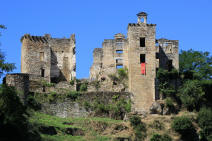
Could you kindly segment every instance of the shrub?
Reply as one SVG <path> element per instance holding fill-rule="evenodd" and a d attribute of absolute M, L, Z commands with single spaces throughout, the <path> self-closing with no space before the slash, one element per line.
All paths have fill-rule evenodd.
<path fill-rule="evenodd" d="M 128 78 L 128 76 L 127 69 L 125 68 L 121 68 L 119 69 L 118 70 L 118 77 L 120 81 L 121 81 Z"/>
<path fill-rule="evenodd" d="M 89 84 L 85 83 L 82 83 L 80 86 L 80 91 L 87 91 L 87 85 Z"/>
<path fill-rule="evenodd" d="M 49 102 L 55 102 L 57 99 L 58 94 L 55 92 L 50 92 L 50 94 L 48 94 L 48 98 Z"/>
<path fill-rule="evenodd" d="M 89 102 L 85 101 L 84 101 L 83 105 L 86 110 L 89 110 L 92 106 Z"/>
<path fill-rule="evenodd" d="M 75 80 L 70 80 L 70 85 L 74 86 L 73 85 L 75 84 Z"/>
<path fill-rule="evenodd" d="M 146 127 L 144 123 L 142 121 L 141 123 L 141 118 L 138 116 L 132 116 L 130 119 L 130 123 L 134 130 L 135 134 L 135 141 L 144 140 L 146 136 Z"/>
<path fill-rule="evenodd" d="M 202 100 L 203 100 L 204 93 L 202 89 L 198 80 L 189 80 L 185 82 L 180 90 L 180 98 L 183 104 L 188 110 L 192 110 L 196 108 L 199 108 L 200 105 Z"/>
<path fill-rule="evenodd" d="M 71 91 L 67 93 L 67 98 L 69 98 L 73 100 L 75 100 L 82 94 L 76 91 Z"/>
<path fill-rule="evenodd" d="M 108 76 L 111 80 L 111 81 L 115 82 L 120 80 L 119 79 L 116 75 L 117 74 L 109 74 Z"/>
<path fill-rule="evenodd" d="M 165 134 L 166 135 L 155 134 L 154 133 L 150 139 L 150 141 L 172 141 L 172 138 L 169 136 Z"/>
<path fill-rule="evenodd" d="M 209 141 L 209 138 L 212 138 L 211 134 L 212 136 L 212 109 L 208 108 L 203 108 L 199 111 L 198 115 L 197 120 L 198 118 L 198 125 L 200 126 L 201 130 L 201 138 L 207 138 Z"/>
<path fill-rule="evenodd" d="M 98 90 L 100 87 L 100 82 L 96 80 L 97 81 L 93 81 L 92 83 L 97 91 L 98 91 Z"/>
<path fill-rule="evenodd" d="M 194 129 L 194 128 L 190 119 L 186 117 L 182 116 L 183 117 L 176 117 L 173 121 L 171 125 L 172 129 L 173 129 L 177 132 L 181 134 L 186 134 L 190 132 L 190 131 Z"/>
<path fill-rule="evenodd" d="M 152 128 L 156 128 L 154 129 L 160 130 L 164 129 L 164 124 L 158 120 L 154 120 L 152 124 L 148 125 Z"/>

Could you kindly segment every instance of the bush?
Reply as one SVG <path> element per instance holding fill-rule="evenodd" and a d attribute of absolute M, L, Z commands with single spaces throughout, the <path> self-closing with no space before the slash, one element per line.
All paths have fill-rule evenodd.
<path fill-rule="evenodd" d="M 154 120 L 152 124 L 149 125 L 149 127 L 154 128 L 158 130 L 160 130 L 164 129 L 164 124 L 158 120 Z"/>
<path fill-rule="evenodd" d="M 80 91 L 87 91 L 87 85 L 89 84 L 85 83 L 82 83 L 80 86 Z"/>
<path fill-rule="evenodd" d="M 194 129 L 194 128 L 190 119 L 186 117 L 182 116 L 183 117 L 176 117 L 173 121 L 171 125 L 172 129 L 173 129 L 177 132 L 181 134 L 186 134 L 190 132 L 190 131 Z"/>
<path fill-rule="evenodd" d="M 82 94 L 76 91 L 71 91 L 67 93 L 67 98 L 69 98 L 73 100 L 75 100 Z"/>
<path fill-rule="evenodd" d="M 192 110 L 197 109 L 200 107 L 201 102 L 203 99 L 204 93 L 202 89 L 198 80 L 189 80 L 185 82 L 180 90 L 180 98 L 183 104 L 188 110 Z"/>
<path fill-rule="evenodd" d="M 135 141 L 137 141 L 144 140 L 146 136 L 146 127 L 144 123 L 142 121 L 141 123 L 141 118 L 138 116 L 132 116 L 130 119 L 130 123 L 134 130 L 135 134 Z"/>
<path fill-rule="evenodd" d="M 173 129 L 177 132 L 181 134 L 181 136 L 182 140 L 197 141 L 198 139 L 198 134 L 197 136 L 196 131 L 190 119 L 186 117 L 182 116 L 183 117 L 176 117 L 173 121 L 171 125 L 172 129 Z"/>
<path fill-rule="evenodd" d="M 172 138 L 168 135 L 164 134 L 166 135 L 155 134 L 154 133 L 150 139 L 150 141 L 172 141 Z"/>
<path fill-rule="evenodd" d="M 119 68 L 121 69 L 118 69 L 118 77 L 120 81 L 121 81 L 128 78 L 128 76 L 127 69 L 123 68 Z"/>
<path fill-rule="evenodd" d="M 48 94 L 48 98 L 49 102 L 55 102 L 57 100 L 58 94 L 55 92 L 50 92 L 50 94 Z"/>
<path fill-rule="evenodd" d="M 70 85 L 74 86 L 73 85 L 75 84 L 75 80 L 70 80 Z"/>
<path fill-rule="evenodd" d="M 198 115 L 197 120 L 198 118 L 198 124 L 201 129 L 201 138 L 205 138 L 209 140 L 209 138 L 212 138 L 212 109 L 207 108 L 203 108 L 199 111 Z"/>

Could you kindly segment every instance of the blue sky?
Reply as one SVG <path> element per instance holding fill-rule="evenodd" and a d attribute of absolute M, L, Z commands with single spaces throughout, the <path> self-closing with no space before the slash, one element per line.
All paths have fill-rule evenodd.
<path fill-rule="evenodd" d="M 0 4 L 0 24 L 7 26 L 7 30 L 3 31 L 0 40 L 1 44 L 0 48 L 6 55 L 7 61 L 10 62 L 15 63 L 17 68 L 13 72 L 20 72 L 21 50 L 20 37 L 26 33 L 30 33 L 32 35 L 43 35 L 48 32 L 53 37 L 65 37 L 69 38 L 72 33 L 76 33 L 77 69 L 77 78 L 85 78 L 89 76 L 89 69 L 92 64 L 92 52 L 94 48 L 101 47 L 102 41 L 105 39 L 111 39 L 117 33 L 122 33 L 126 35 L 128 23 L 136 23 L 137 19 L 136 14 L 141 11 L 144 11 L 148 13 L 148 23 L 157 24 L 156 30 L 157 30 L 156 38 L 161 38 L 161 37 L 180 41 L 180 49 L 187 50 L 191 48 L 195 50 L 206 51 L 212 52 L 212 48 L 211 44 L 212 38 L 212 0 L 1 0 Z"/>

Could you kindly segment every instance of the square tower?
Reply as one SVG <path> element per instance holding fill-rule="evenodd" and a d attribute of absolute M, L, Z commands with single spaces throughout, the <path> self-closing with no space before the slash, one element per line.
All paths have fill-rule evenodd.
<path fill-rule="evenodd" d="M 132 99 L 133 103 L 132 106 L 132 110 L 139 112 L 147 111 L 152 104 L 155 99 L 155 95 L 156 89 L 155 91 L 156 67 L 156 60 L 155 33 L 155 29 L 156 25 L 154 24 L 147 24 L 147 14 L 143 12 L 137 14 L 138 18 L 138 23 L 130 23 L 128 26 L 128 38 L 127 36 L 128 44 L 128 48 L 127 46 L 128 54 L 128 62 L 129 84 L 129 91 L 133 93 Z M 143 22 L 141 21 L 143 18 Z"/>

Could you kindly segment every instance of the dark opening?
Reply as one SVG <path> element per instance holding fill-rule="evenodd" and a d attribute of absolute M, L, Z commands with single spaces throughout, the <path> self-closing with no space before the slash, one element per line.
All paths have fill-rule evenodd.
<path fill-rule="evenodd" d="M 140 38 L 140 47 L 145 47 L 145 38 L 141 37 L 143 38 Z"/>
<path fill-rule="evenodd" d="M 123 67 L 123 65 L 116 65 L 116 69 L 124 68 Z"/>
<path fill-rule="evenodd" d="M 42 91 L 42 92 L 46 92 L 45 86 L 43 86 Z"/>
<path fill-rule="evenodd" d="M 156 59 L 159 59 L 159 53 L 156 53 Z"/>
<path fill-rule="evenodd" d="M 116 53 L 120 54 L 123 53 L 123 50 L 116 50 Z"/>
<path fill-rule="evenodd" d="M 41 77 L 44 77 L 45 75 L 45 69 L 41 69 Z"/>
<path fill-rule="evenodd" d="M 157 77 L 157 73 L 159 69 L 160 68 L 156 68 L 156 75 Z"/>
<path fill-rule="evenodd" d="M 140 63 L 145 63 L 145 54 L 140 54 Z"/>
<path fill-rule="evenodd" d="M 171 71 L 172 69 L 172 60 L 168 60 L 168 71 Z"/>

